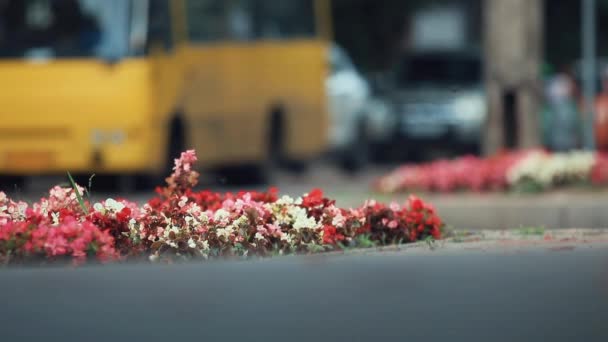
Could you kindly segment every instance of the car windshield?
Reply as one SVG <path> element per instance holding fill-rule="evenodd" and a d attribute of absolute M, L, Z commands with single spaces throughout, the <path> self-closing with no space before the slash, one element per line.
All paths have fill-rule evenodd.
<path fill-rule="evenodd" d="M 130 1 L 114 0 L 0 0 L 0 57 L 9 58 L 21 58 L 86 57 L 122 57 L 128 52 L 129 19 L 129 11 Z"/>
<path fill-rule="evenodd" d="M 443 55 L 438 54 L 436 55 L 425 55 L 415 56 L 407 58 L 401 66 L 398 75 L 399 83 L 406 86 L 433 85 L 462 85 L 467 86 L 477 84 L 481 82 L 481 62 L 479 59 L 467 56 Z"/>

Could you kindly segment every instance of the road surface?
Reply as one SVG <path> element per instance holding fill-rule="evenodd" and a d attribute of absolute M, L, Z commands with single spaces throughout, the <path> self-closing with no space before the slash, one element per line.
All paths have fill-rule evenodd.
<path fill-rule="evenodd" d="M 465 244 L 431 250 L 423 246 L 400 250 L 303 257 L 281 257 L 269 260 L 171 265 L 125 265 L 82 268 L 26 269 L 0 270 L 0 330 L 3 341 L 357 341 L 608 341 L 608 244 L 604 242 L 555 248 L 543 244 L 519 248 L 467 248 Z"/>

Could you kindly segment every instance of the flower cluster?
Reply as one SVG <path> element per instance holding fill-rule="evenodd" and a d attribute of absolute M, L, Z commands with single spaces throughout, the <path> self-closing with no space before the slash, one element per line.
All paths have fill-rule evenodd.
<path fill-rule="evenodd" d="M 591 175 L 590 176 L 592 184 L 599 185 L 604 185 L 608 184 L 608 154 L 604 153 L 598 153 L 596 156 L 596 160 L 591 171 Z"/>
<path fill-rule="evenodd" d="M 526 150 L 528 151 L 504 152 L 488 158 L 482 158 L 467 156 L 451 160 L 441 160 L 418 165 L 406 165 L 377 180 L 373 185 L 376 190 L 385 193 L 414 190 L 445 192 L 462 191 L 501 191 L 522 188 L 530 188 L 542 190 L 558 186 L 587 182 L 595 184 L 608 184 L 608 156 L 591 152 L 579 151 L 564 153 L 551 153 L 540 150 Z"/>
<path fill-rule="evenodd" d="M 90 256 L 95 256 L 101 261 L 116 260 L 119 256 L 114 247 L 114 240 L 107 231 L 103 231 L 89 221 L 79 221 L 72 217 L 68 217 L 60 224 L 54 225 L 47 221 L 34 222 L 30 221 L 12 221 L 0 227 L 0 259 L 3 263 L 36 261 L 41 259 L 60 260 L 67 258 L 72 259 L 75 264 L 84 262 Z"/>
<path fill-rule="evenodd" d="M 513 186 L 527 182 L 530 182 L 543 188 L 548 188 L 555 185 L 568 184 L 585 181 L 589 179 L 591 172 L 595 163 L 595 153 L 581 151 L 566 153 L 558 153 L 552 154 L 541 151 L 537 151 L 529 154 L 518 163 L 508 170 L 507 175 L 510 184 Z"/>
<path fill-rule="evenodd" d="M 504 152 L 489 158 L 480 158 L 473 156 L 466 156 L 451 160 L 440 160 L 428 163 L 404 165 L 387 175 L 377 180 L 374 185 L 376 190 L 385 193 L 390 193 L 407 190 L 415 190 L 445 192 L 451 192 L 461 190 L 481 191 L 490 190 L 502 190 L 508 186 L 507 171 L 525 157 L 528 152 Z"/>
<path fill-rule="evenodd" d="M 28 206 L 26 202 L 15 202 L 8 198 L 4 192 L 0 192 L 0 226 L 5 225 L 9 222 L 16 221 L 21 221 L 25 219 L 26 215 L 26 210 Z"/>
<path fill-rule="evenodd" d="M 199 175 L 192 169 L 197 157 L 193 151 L 186 151 L 176 160 L 173 174 L 166 179 L 166 186 L 157 188 L 157 196 L 141 206 L 123 199 L 110 199 L 92 204 L 85 200 L 83 208 L 77 199 L 76 190 L 56 187 L 51 190 L 50 195 L 31 206 L 11 201 L 4 193 L 0 193 L 0 262 L 35 261 L 39 259 L 58 260 L 68 257 L 79 263 L 94 257 L 101 261 L 125 260 L 143 257 L 152 260 L 173 261 L 200 258 L 263 256 L 292 253 L 310 253 L 354 247 L 362 247 L 394 243 L 413 242 L 428 238 L 441 239 L 442 221 L 432 206 L 413 196 L 402 206 L 397 204 L 385 205 L 372 200 L 357 208 L 350 209 L 340 208 L 318 188 L 300 197 L 279 196 L 277 188 L 265 192 L 216 193 L 208 191 L 195 192 L 191 189 L 197 184 Z"/>

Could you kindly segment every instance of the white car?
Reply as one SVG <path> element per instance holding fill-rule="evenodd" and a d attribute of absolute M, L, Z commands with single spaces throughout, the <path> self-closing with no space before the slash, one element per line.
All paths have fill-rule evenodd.
<path fill-rule="evenodd" d="M 326 86 L 330 109 L 330 121 L 329 138 L 331 151 L 342 167 L 350 171 L 354 171 L 361 168 L 367 162 L 369 150 L 369 133 L 368 107 L 370 96 L 370 88 L 366 80 L 357 70 L 344 50 L 334 44 L 330 49 L 329 58 L 331 72 L 326 82 Z"/>

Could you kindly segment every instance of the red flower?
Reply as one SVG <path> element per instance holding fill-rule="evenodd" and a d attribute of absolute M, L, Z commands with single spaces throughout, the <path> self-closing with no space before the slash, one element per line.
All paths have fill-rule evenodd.
<path fill-rule="evenodd" d="M 433 227 L 431 231 L 431 235 L 436 239 L 440 239 L 441 237 L 441 232 L 439 228 L 437 227 Z"/>
<path fill-rule="evenodd" d="M 119 212 L 115 214 L 118 221 L 123 222 L 127 222 L 130 218 L 132 212 L 130 208 L 126 207 Z"/>
<path fill-rule="evenodd" d="M 302 205 L 303 207 L 310 208 L 318 206 L 323 204 L 323 191 L 320 189 L 313 189 L 308 195 L 303 198 Z"/>
<path fill-rule="evenodd" d="M 345 238 L 345 236 L 337 232 L 337 231 L 336 227 L 329 225 L 325 225 L 323 229 L 323 244 L 335 244 L 340 241 L 343 241 Z"/>
<path fill-rule="evenodd" d="M 419 211 L 423 209 L 424 209 L 425 206 L 423 201 L 419 198 L 413 195 L 411 195 L 408 200 L 409 205 L 412 211 Z"/>

